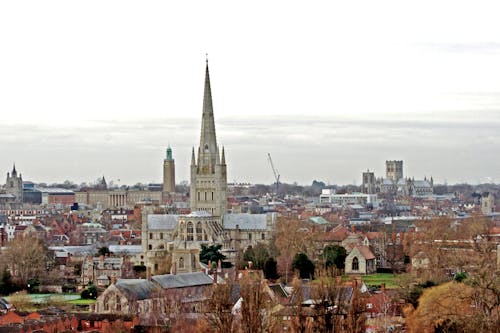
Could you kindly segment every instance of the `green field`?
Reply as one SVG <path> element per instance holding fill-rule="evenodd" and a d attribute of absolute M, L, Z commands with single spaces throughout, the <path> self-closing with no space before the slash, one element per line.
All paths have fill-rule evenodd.
<path fill-rule="evenodd" d="M 74 299 L 76 300 L 71 300 L 67 302 L 68 304 L 77 305 L 91 305 L 95 303 L 95 300 L 93 299 Z"/>
<path fill-rule="evenodd" d="M 29 298 L 32 303 L 38 304 L 47 303 L 47 301 L 56 300 L 61 300 L 67 302 L 77 300 L 81 299 L 80 298 L 80 294 L 25 294 L 26 297 Z M 11 298 L 16 298 L 14 297 L 16 296 L 13 295 L 5 297 L 9 302 Z"/>
<path fill-rule="evenodd" d="M 389 288 L 395 288 L 398 286 L 394 284 L 394 280 L 395 276 L 391 273 L 378 273 L 371 275 L 361 276 L 363 282 L 368 286 L 379 286 L 383 283 L 385 283 L 386 287 Z"/>

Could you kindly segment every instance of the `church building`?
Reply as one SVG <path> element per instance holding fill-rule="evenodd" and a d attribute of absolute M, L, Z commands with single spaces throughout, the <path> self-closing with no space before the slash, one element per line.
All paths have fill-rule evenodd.
<path fill-rule="evenodd" d="M 271 232 L 273 228 L 275 216 L 263 214 L 227 214 L 227 169 L 224 147 L 219 148 L 217 143 L 208 62 L 207 60 L 205 75 L 202 117 L 199 148 L 192 148 L 190 171 L 190 205 L 191 213 L 186 215 L 153 214 L 148 210 L 143 210 L 142 245 L 144 264 L 150 269 L 153 274 L 162 274 L 169 270 L 177 273 L 198 271 L 200 269 L 199 256 L 201 245 L 221 244 L 223 253 L 227 256 L 229 260 L 235 261 L 238 251 L 259 242 L 266 242 L 271 239 Z"/>
<path fill-rule="evenodd" d="M 11 173 L 7 173 L 6 181 L 3 193 L 0 193 L 0 206 L 4 207 L 17 208 L 22 206 L 23 200 L 23 182 L 21 173 L 18 176 L 16 168 L 14 163 L 14 165 Z"/>

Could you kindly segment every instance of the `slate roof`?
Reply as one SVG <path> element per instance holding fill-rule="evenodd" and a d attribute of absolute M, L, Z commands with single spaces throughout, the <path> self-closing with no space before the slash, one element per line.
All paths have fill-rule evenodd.
<path fill-rule="evenodd" d="M 327 220 L 320 216 L 314 216 L 309 218 L 310 221 L 316 224 L 329 224 L 329 222 Z"/>
<path fill-rule="evenodd" d="M 224 229 L 236 229 L 237 224 L 240 230 L 266 230 L 267 224 L 267 214 L 254 214 L 242 213 L 240 214 L 224 214 Z"/>
<path fill-rule="evenodd" d="M 142 300 L 148 298 L 155 292 L 159 290 L 157 286 L 152 282 L 148 280 L 144 279 L 118 279 L 115 285 L 120 291 L 124 293 L 130 298 L 138 300 Z"/>
<path fill-rule="evenodd" d="M 213 279 L 203 272 L 194 272 L 192 273 L 188 273 L 160 275 L 153 276 L 152 280 L 165 289 L 174 288 L 178 288 L 195 286 L 202 285 L 208 285 L 213 283 Z"/>
<path fill-rule="evenodd" d="M 209 212 L 205 211 L 193 211 L 189 214 L 185 216 L 192 217 L 210 217 L 212 216 Z"/>
<path fill-rule="evenodd" d="M 281 283 L 277 283 L 279 284 L 273 284 L 269 285 L 269 287 L 274 293 L 276 295 L 280 297 L 285 298 L 289 297 L 288 293 L 286 291 Z"/>
<path fill-rule="evenodd" d="M 69 252 L 73 256 L 83 255 L 87 255 L 96 252 L 96 250 L 94 246 L 90 245 L 85 245 L 87 246 L 51 246 L 50 245 L 49 250 L 58 251 L 65 251 Z"/>
<path fill-rule="evenodd" d="M 157 229 L 158 230 L 165 230 L 174 229 L 177 227 L 178 223 L 178 215 L 168 214 L 149 214 L 147 217 L 148 229 L 153 230 Z"/>
<path fill-rule="evenodd" d="M 111 252 L 115 254 L 132 254 L 130 255 L 136 254 L 140 254 L 142 251 L 142 246 L 140 245 L 109 245 L 109 247 L 108 247 L 110 251 Z"/>
<path fill-rule="evenodd" d="M 414 183 L 415 187 L 422 187 L 431 188 L 431 186 L 429 182 L 425 180 L 415 180 Z"/>

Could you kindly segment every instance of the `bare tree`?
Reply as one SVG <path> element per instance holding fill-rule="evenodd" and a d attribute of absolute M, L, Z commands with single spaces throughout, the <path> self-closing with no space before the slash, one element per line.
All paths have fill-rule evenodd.
<path fill-rule="evenodd" d="M 8 244 L 6 253 L 4 255 L 3 253 L 4 259 L 12 274 L 14 282 L 23 288 L 27 286 L 28 279 L 38 278 L 46 274 L 50 261 L 47 248 L 41 241 L 36 238 L 24 237 L 20 237 L 9 243 Z"/>
<path fill-rule="evenodd" d="M 270 324 L 270 313 L 272 302 L 268 293 L 264 290 L 265 284 L 262 280 L 253 278 L 250 276 L 246 276 L 240 280 L 240 291 L 242 299 L 241 312 L 241 323 L 240 328 L 243 333 L 260 333 L 267 332 Z"/>
<path fill-rule="evenodd" d="M 231 311 L 233 306 L 232 293 L 233 289 L 237 287 L 233 279 L 226 279 L 225 283 L 221 284 L 215 284 L 207 301 L 206 308 L 205 319 L 210 327 L 221 333 L 230 333 L 234 332 L 234 317 Z"/>

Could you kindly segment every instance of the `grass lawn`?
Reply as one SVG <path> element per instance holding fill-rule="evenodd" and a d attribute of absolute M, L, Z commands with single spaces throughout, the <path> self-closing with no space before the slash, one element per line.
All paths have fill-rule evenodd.
<path fill-rule="evenodd" d="M 378 286 L 382 284 L 383 283 L 385 283 L 386 287 L 389 288 L 395 288 L 397 287 L 394 282 L 394 278 L 395 276 L 391 273 L 377 273 L 377 274 L 361 276 L 363 282 L 368 286 Z"/>
<path fill-rule="evenodd" d="M 96 301 L 93 299 L 74 299 L 76 300 L 71 300 L 67 302 L 68 304 L 77 305 L 90 305 L 95 303 Z"/>
<path fill-rule="evenodd" d="M 51 294 L 25 294 L 26 297 L 33 303 L 42 304 L 40 303 L 45 303 L 53 299 L 60 300 L 67 302 L 80 299 L 80 294 L 57 294 L 53 293 Z M 11 295 L 11 296 L 4 297 L 9 301 L 9 299 L 14 298 L 15 300 L 15 295 Z"/>

